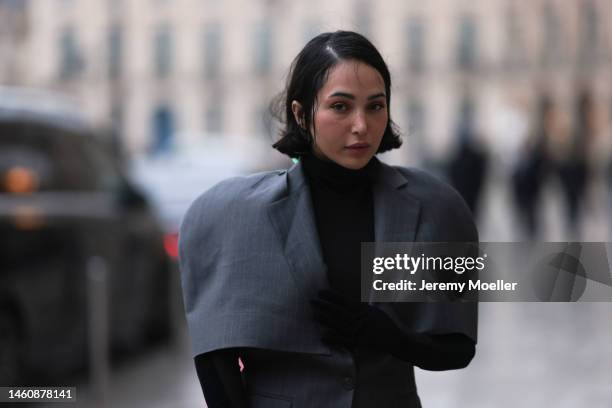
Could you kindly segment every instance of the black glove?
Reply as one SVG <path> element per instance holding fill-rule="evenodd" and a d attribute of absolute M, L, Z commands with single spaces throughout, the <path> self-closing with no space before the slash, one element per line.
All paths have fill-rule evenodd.
<path fill-rule="evenodd" d="M 324 328 L 322 339 L 326 344 L 351 348 L 358 346 L 365 346 L 382 351 L 427 370 L 443 370 L 463 368 L 468 365 L 474 356 L 475 350 L 475 342 L 464 334 L 454 333 L 435 335 L 430 335 L 418 333 L 407 333 L 401 330 L 387 314 L 375 306 L 348 300 L 337 293 L 329 290 L 320 291 L 318 298 L 311 301 L 315 318 Z"/>
<path fill-rule="evenodd" d="M 319 291 L 318 298 L 311 301 L 315 319 L 324 329 L 322 340 L 327 344 L 348 347 L 361 346 L 374 347 L 389 350 L 400 344 L 405 337 L 403 333 L 386 313 L 374 306 L 363 303 L 348 300 L 336 292 L 329 290 Z"/>

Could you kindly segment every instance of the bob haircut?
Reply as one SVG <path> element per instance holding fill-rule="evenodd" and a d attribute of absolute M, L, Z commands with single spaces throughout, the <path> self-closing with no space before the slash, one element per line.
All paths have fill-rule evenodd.
<path fill-rule="evenodd" d="M 326 82 L 330 70 L 341 61 L 354 60 L 365 63 L 378 71 L 384 81 L 389 119 L 377 153 L 383 152 L 400 147 L 402 143 L 396 125 L 391 121 L 390 112 L 391 80 L 390 73 L 387 66 L 379 52 L 369 40 L 360 34 L 349 31 L 338 31 L 320 34 L 309 41 L 296 57 L 291 66 L 285 90 L 277 99 L 278 114 L 284 110 L 285 127 L 280 131 L 280 139 L 272 145 L 277 150 L 291 157 L 299 157 L 312 151 L 313 136 L 310 131 L 315 112 L 317 94 Z M 302 105 L 303 117 L 303 127 L 298 124 L 293 114 L 291 105 L 294 100 L 298 101 Z"/>

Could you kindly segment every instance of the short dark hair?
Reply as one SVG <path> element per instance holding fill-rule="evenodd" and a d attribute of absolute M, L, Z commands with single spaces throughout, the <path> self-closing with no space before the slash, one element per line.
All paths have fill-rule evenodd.
<path fill-rule="evenodd" d="M 377 153 L 383 152 L 400 147 L 402 142 L 396 126 L 390 117 L 391 76 L 387 66 L 379 52 L 371 42 L 364 36 L 355 32 L 347 31 L 335 31 L 321 34 L 309 41 L 292 62 L 284 92 L 279 95 L 271 107 L 275 116 L 286 124 L 280 131 L 280 139 L 272 145 L 277 150 L 291 157 L 298 157 L 311 152 L 313 139 L 310 130 L 314 115 L 317 94 L 326 82 L 330 69 L 342 61 L 355 60 L 366 64 L 376 69 L 384 80 L 387 106 L 389 118 L 382 140 Z M 301 104 L 303 113 L 303 122 L 301 127 L 297 122 L 292 111 L 292 103 L 295 99 Z"/>

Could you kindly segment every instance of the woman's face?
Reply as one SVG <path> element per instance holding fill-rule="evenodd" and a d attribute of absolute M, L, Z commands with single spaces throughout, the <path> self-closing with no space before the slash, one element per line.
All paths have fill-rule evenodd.
<path fill-rule="evenodd" d="M 327 81 L 317 94 L 313 123 L 311 132 L 314 136 L 313 151 L 319 157 L 329 159 L 346 168 L 357 169 L 364 167 L 377 152 L 388 122 L 388 112 L 384 80 L 376 69 L 364 63 L 353 60 L 341 61 L 330 70 Z M 298 103 L 293 113 L 301 112 L 301 108 Z"/>

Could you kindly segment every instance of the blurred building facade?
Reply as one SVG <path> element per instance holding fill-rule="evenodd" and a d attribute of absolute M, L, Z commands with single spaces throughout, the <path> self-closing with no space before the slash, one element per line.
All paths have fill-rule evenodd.
<path fill-rule="evenodd" d="M 556 102 L 559 145 L 570 136 L 576 117 L 576 104 L 581 94 L 589 93 L 598 119 L 591 149 L 595 156 L 607 155 L 612 105 L 611 34 L 608 23 L 612 17 L 612 2 L 603 0 L 431 0 L 427 2 L 399 0 L 376 2 L 372 0 L 309 1 L 265 0 L 0 0 L 0 83 L 48 88 L 73 94 L 96 121 L 113 125 L 128 153 L 159 152 L 203 138 L 257 138 L 268 143 L 274 139 L 276 126 L 268 113 L 268 103 L 282 89 L 291 60 L 309 39 L 323 30 L 350 29 L 365 33 L 379 48 L 389 64 L 394 78 L 392 116 L 404 133 L 407 145 L 392 155 L 395 162 L 412 163 L 428 158 L 435 161 L 446 156 L 456 142 L 458 126 L 470 126 L 475 134 L 500 152 L 501 160 L 511 160 L 507 152 L 516 151 L 534 124 L 533 113 L 544 95 Z"/>

